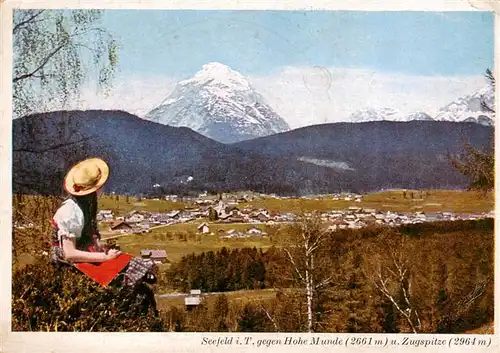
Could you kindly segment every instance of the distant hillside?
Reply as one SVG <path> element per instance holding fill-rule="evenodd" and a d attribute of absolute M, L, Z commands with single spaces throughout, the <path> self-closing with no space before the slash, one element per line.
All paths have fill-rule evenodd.
<path fill-rule="evenodd" d="M 111 175 L 106 192 L 128 193 L 133 194 L 154 192 L 153 185 L 159 184 L 164 192 L 176 193 L 195 190 L 224 191 L 241 189 L 272 193 L 295 193 L 313 184 L 325 189 L 348 187 L 348 179 L 342 175 L 334 179 L 336 171 L 281 157 L 263 156 L 241 151 L 237 148 L 219 143 L 184 127 L 172 127 L 144 120 L 123 111 L 74 111 L 32 115 L 13 121 L 14 151 L 44 150 L 63 141 L 72 143 L 65 148 L 50 150 L 44 153 L 14 152 L 14 187 L 16 191 L 56 193 L 60 191 L 65 172 L 75 162 L 89 156 L 100 156 L 106 159 L 111 167 Z"/>
<path fill-rule="evenodd" d="M 238 143 L 233 145 L 245 151 L 290 159 L 294 158 L 322 165 L 328 165 L 333 169 L 349 171 L 353 174 L 353 184 L 363 189 L 371 189 L 397 187 L 410 188 L 457 188 L 466 186 L 465 180 L 450 167 L 448 155 L 460 152 L 463 138 L 479 148 L 492 143 L 494 136 L 493 128 L 471 123 L 424 121 L 398 122 L 378 121 L 378 122 L 325 124 L 306 127 L 275 135 Z"/>
<path fill-rule="evenodd" d="M 486 145 L 493 136 L 493 128 L 471 123 L 462 123 L 422 121 L 402 123 L 392 122 L 346 123 L 311 126 L 271 136 L 229 145 L 222 144 L 201 135 L 188 128 L 167 126 L 144 120 L 122 111 L 70 111 L 35 115 L 13 120 L 14 166 L 14 191 L 54 193 L 60 192 L 64 174 L 73 163 L 88 156 L 102 156 L 111 165 L 111 175 L 105 191 L 126 194 L 146 194 L 154 192 L 177 193 L 203 191 L 253 190 L 259 192 L 285 194 L 320 193 L 342 191 L 367 191 L 386 188 L 463 188 L 468 182 L 451 168 L 446 154 L 460 151 L 462 136 L 476 146 Z M 52 149 L 62 143 L 66 145 L 69 140 L 70 146 Z"/>

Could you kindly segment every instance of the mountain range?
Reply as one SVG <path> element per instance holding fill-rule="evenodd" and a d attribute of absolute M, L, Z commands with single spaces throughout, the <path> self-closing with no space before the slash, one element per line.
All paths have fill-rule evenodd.
<path fill-rule="evenodd" d="M 111 175 L 105 191 L 126 194 L 150 194 L 160 189 L 166 193 L 183 193 L 207 190 L 212 191 L 251 190 L 259 192 L 283 194 L 303 194 L 345 191 L 371 191 L 386 188 L 464 188 L 468 181 L 451 167 L 449 156 L 461 152 L 464 139 L 477 147 L 492 146 L 494 128 L 474 123 L 434 121 L 339 123 L 315 125 L 231 144 L 223 144 L 185 127 L 174 127 L 146 120 L 122 111 L 62 111 L 33 115 L 13 120 L 13 166 L 14 190 L 33 193 L 59 193 L 65 173 L 73 163 L 90 156 L 100 156 L 110 163 Z"/>
<path fill-rule="evenodd" d="M 248 79 L 240 73 L 220 63 L 213 62 L 203 65 L 201 70 L 191 78 L 178 82 L 173 91 L 162 102 L 143 117 L 147 120 L 175 127 L 188 127 L 201 134 L 222 143 L 233 143 L 276 134 L 291 129 L 284 118 L 280 116 L 266 103 L 264 99 L 251 85 Z M 494 92 L 490 84 L 485 87 L 471 94 L 458 98 L 454 101 L 442 107 L 436 115 L 432 116 L 423 111 L 418 111 L 411 114 L 402 114 L 393 107 L 360 109 L 351 114 L 347 121 L 357 123 L 375 121 L 426 121 L 430 120 L 459 122 L 460 121 L 472 122 L 490 126 L 494 124 L 494 113 L 483 105 L 493 108 Z"/>
<path fill-rule="evenodd" d="M 349 117 L 348 121 L 353 122 L 382 121 L 403 121 L 422 120 L 451 121 L 458 122 L 462 121 L 478 123 L 482 125 L 490 126 L 494 125 L 494 113 L 491 111 L 494 106 L 494 92 L 491 86 L 487 85 L 481 89 L 471 94 L 460 97 L 440 109 L 437 114 L 433 117 L 424 112 L 417 112 L 407 115 L 403 114 L 392 108 L 384 108 L 378 109 L 366 108 L 358 110 Z"/>

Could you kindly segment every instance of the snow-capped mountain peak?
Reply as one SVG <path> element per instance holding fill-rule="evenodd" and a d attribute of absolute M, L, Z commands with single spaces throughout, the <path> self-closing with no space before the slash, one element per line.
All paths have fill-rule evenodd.
<path fill-rule="evenodd" d="M 380 121 L 386 120 L 391 121 L 435 120 L 441 121 L 466 122 L 473 122 L 485 125 L 494 125 L 494 89 L 490 84 L 469 95 L 462 96 L 440 109 L 435 118 L 424 112 L 416 112 L 408 115 L 404 115 L 392 108 L 366 108 L 358 110 L 351 115 L 348 121 L 355 122 Z"/>
<path fill-rule="evenodd" d="M 494 108 L 494 88 L 490 85 L 486 85 L 486 86 L 471 94 L 459 98 L 440 109 L 435 119 L 445 121 L 467 121 L 480 123 L 486 125 L 492 125 L 494 122 L 494 116 L 493 112 L 483 106 L 483 104 L 492 109 Z"/>
<path fill-rule="evenodd" d="M 288 124 L 264 102 L 263 98 L 253 89 L 248 81 L 243 75 L 220 63 L 214 63 L 205 64 L 193 77 L 179 82 L 172 93 L 159 105 L 145 116 L 146 119 L 173 126 L 183 126 L 188 127 L 206 136 L 222 142 L 234 142 L 264 136 L 289 130 Z"/>
<path fill-rule="evenodd" d="M 178 84 L 181 86 L 193 84 L 196 85 L 204 85 L 208 84 L 217 85 L 225 85 L 227 88 L 239 90 L 246 90 L 251 89 L 249 82 L 243 75 L 227 66 L 217 62 L 212 62 L 202 66 L 202 69 L 196 73 L 193 77 L 179 82 Z"/>

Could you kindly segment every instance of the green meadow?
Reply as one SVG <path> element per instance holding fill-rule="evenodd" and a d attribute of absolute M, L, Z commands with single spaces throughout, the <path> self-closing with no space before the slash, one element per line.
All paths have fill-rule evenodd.
<path fill-rule="evenodd" d="M 304 212 L 337 210 L 346 209 L 351 206 L 370 208 L 382 211 L 405 212 L 435 212 L 476 213 L 487 212 L 494 209 L 494 193 L 484 193 L 472 191 L 452 190 L 409 190 L 405 191 L 397 190 L 395 191 L 383 191 L 364 195 L 361 202 L 341 200 L 335 200 L 330 196 L 320 196 L 316 199 L 310 198 L 284 198 L 262 197 L 246 203 L 237 204 L 239 208 L 245 208 L 266 209 L 272 212 Z M 174 210 L 181 210 L 190 205 L 188 203 L 163 200 L 144 199 L 140 200 L 134 197 L 118 196 L 106 195 L 99 198 L 99 209 L 111 209 L 115 214 L 122 215 L 133 210 L 153 212 L 168 212 Z"/>

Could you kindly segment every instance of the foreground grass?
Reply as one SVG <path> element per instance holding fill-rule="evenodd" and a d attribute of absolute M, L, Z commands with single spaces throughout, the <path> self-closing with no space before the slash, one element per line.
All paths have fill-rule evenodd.
<path fill-rule="evenodd" d="M 495 332 L 494 322 L 491 322 L 491 323 L 484 325 L 475 329 L 470 330 L 463 332 L 466 334 L 476 334 L 474 335 L 481 334 L 494 334 Z"/>

